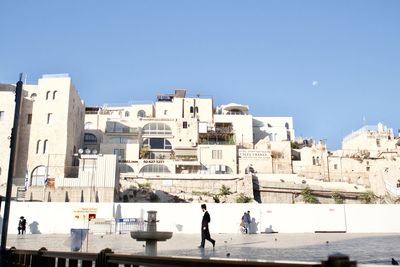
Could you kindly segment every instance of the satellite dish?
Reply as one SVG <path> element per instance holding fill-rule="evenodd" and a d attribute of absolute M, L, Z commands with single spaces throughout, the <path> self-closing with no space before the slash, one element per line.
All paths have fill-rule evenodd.
<path fill-rule="evenodd" d="M 79 154 L 83 154 L 84 151 L 81 147 L 78 151 Z"/>
<path fill-rule="evenodd" d="M 90 154 L 91 152 L 91 150 L 87 148 L 86 150 L 85 148 L 85 154 Z"/>
<path fill-rule="evenodd" d="M 99 152 L 95 149 L 93 149 L 92 152 L 92 154 L 97 154 Z"/>

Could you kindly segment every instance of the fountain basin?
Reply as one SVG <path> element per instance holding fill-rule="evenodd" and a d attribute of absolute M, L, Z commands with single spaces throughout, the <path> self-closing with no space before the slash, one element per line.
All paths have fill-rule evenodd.
<path fill-rule="evenodd" d="M 171 232 L 165 232 L 159 231 L 155 232 L 139 231 L 133 231 L 131 232 L 130 232 L 132 238 L 137 240 L 138 241 L 150 241 L 148 240 L 157 241 L 166 241 L 166 240 L 171 238 L 173 233 Z"/>

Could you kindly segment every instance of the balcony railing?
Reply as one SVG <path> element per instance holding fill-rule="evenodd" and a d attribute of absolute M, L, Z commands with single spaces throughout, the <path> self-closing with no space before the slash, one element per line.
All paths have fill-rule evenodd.
<path fill-rule="evenodd" d="M 141 129 L 137 127 L 121 127 L 119 128 L 106 128 L 106 133 L 109 134 L 116 134 L 114 133 L 122 134 L 139 134 L 141 131 Z"/>
<path fill-rule="evenodd" d="M 110 249 L 105 249 L 98 253 L 60 252 L 48 251 L 42 247 L 39 251 L 27 250 L 19 250 L 12 248 L 3 252 L 1 256 L 2 261 L 0 266 L 10 267 L 29 266 L 34 267 L 77 266 L 94 266 L 98 267 L 121 266 L 131 267 L 138 266 L 202 266 L 206 267 L 241 266 L 248 267 L 252 266 L 281 267 L 356 267 L 357 261 L 350 261 L 348 256 L 341 254 L 333 255 L 329 256 L 327 261 L 317 262 L 303 262 L 254 260 L 242 259 L 237 259 L 209 258 L 205 259 L 198 257 L 180 257 L 131 255 L 116 254 Z"/>

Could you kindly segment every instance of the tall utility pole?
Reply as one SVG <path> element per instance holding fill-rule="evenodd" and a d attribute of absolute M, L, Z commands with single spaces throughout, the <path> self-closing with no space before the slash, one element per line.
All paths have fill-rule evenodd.
<path fill-rule="evenodd" d="M 18 124 L 21 106 L 22 92 L 23 83 L 22 80 L 22 73 L 21 73 L 15 89 L 15 108 L 13 126 L 11 133 L 10 144 L 10 153 L 8 174 L 6 192 L 4 209 L 2 230 L 0 254 L 1 255 L 1 259 L 0 263 L 3 263 L 6 247 L 8 228 L 9 217 L 12 188 L 13 177 L 14 171 L 14 165 L 16 154 L 17 137 L 18 129 Z"/>

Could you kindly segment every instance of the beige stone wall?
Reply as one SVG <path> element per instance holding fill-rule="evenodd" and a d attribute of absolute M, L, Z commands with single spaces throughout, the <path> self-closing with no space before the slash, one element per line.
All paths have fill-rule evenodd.
<path fill-rule="evenodd" d="M 253 122 L 252 115 L 214 115 L 214 123 L 232 123 L 233 128 L 235 135 L 235 142 L 237 145 L 241 145 L 246 148 L 254 148 L 253 141 L 253 127 L 252 129 Z"/>
<path fill-rule="evenodd" d="M 98 188 L 94 189 L 89 187 L 75 188 L 77 187 L 52 188 L 46 187 L 48 188 L 29 188 L 25 195 L 25 201 L 55 202 L 114 202 L 115 194 L 115 188 Z"/>
<path fill-rule="evenodd" d="M 23 95 L 19 125 L 16 165 L 14 181 L 15 185 L 24 185 L 26 171 L 30 177 L 33 170 L 39 166 L 49 166 L 48 171 L 48 176 L 53 177 L 64 176 L 66 168 L 72 164 L 73 147 L 80 147 L 83 129 L 84 107 L 76 91 L 71 82 L 71 78 L 64 76 L 45 76 L 39 80 L 37 85 L 23 85 Z M 46 148 L 44 151 L 44 145 L 46 139 Z M 7 118 L 13 120 L 13 116 Z M 0 98 L 6 100 L 5 96 Z"/>
<path fill-rule="evenodd" d="M 208 166 L 208 170 L 205 172 L 212 172 L 211 168 L 213 168 L 218 165 L 228 166 L 232 171 L 235 175 L 237 172 L 237 149 L 235 145 L 198 145 L 198 158 L 202 165 Z M 214 159 L 213 157 L 214 154 Z"/>

